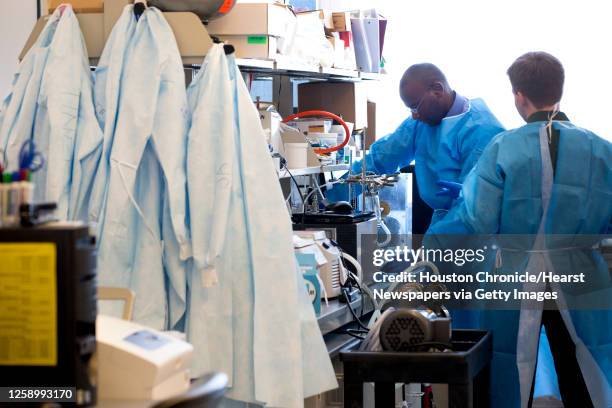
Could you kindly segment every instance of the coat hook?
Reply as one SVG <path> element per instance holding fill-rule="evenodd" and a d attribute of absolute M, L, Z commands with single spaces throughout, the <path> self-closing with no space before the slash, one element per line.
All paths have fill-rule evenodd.
<path fill-rule="evenodd" d="M 136 18 L 137 21 L 143 13 L 147 6 L 146 1 L 144 0 L 137 0 L 136 2 L 135 0 L 133 11 Z"/>

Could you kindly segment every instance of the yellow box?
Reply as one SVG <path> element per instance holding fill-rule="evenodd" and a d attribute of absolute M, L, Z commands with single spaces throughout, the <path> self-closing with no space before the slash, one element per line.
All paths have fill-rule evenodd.
<path fill-rule="evenodd" d="M 0 331 L 4 340 L 0 344 L 0 365 L 19 366 L 56 366 L 58 361 L 57 350 L 57 279 L 56 246 L 52 243 L 0 243 Z"/>

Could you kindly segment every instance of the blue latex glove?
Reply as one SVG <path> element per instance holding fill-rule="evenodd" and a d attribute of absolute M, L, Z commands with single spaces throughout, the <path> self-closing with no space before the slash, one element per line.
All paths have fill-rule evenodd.
<path fill-rule="evenodd" d="M 458 197 L 462 188 L 462 184 L 455 182 L 443 180 L 437 180 L 437 184 L 441 189 L 435 194 L 438 196 L 447 196 L 453 198 L 453 199 Z"/>

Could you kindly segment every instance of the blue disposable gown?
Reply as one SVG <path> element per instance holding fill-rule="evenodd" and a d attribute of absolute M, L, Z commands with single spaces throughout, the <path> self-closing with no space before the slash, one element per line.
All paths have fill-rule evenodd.
<path fill-rule="evenodd" d="M 17 171 L 19 152 L 24 141 L 32 139 L 45 160 L 44 166 L 33 174 L 32 180 L 36 186 L 34 200 L 55 202 L 59 206 L 56 212 L 57 218 L 86 220 L 88 196 L 100 153 L 102 134 L 96 119 L 93 102 L 92 81 L 87 54 L 77 19 L 70 6 L 65 6 L 63 13 L 58 9 L 52 15 L 37 39 L 20 64 L 13 85 L 12 92 L 5 100 L 0 119 L 0 148 L 5 152 L 9 171 Z"/>
<path fill-rule="evenodd" d="M 188 340 L 195 346 L 193 375 L 213 370 L 227 373 L 230 381 L 229 397 L 236 406 L 246 402 L 275 407 L 302 407 L 304 398 L 338 386 L 311 304 L 307 299 L 303 280 L 297 271 L 292 244 L 292 227 L 258 115 L 233 57 L 225 55 L 222 45 L 212 45 L 197 76 L 188 89 L 192 118 L 188 144 L 188 190 L 194 265 L 189 278 L 190 300 L 187 321 Z"/>
<path fill-rule="evenodd" d="M 128 287 L 136 293 L 134 320 L 158 329 L 174 328 L 184 314 L 186 291 L 185 270 L 190 253 L 186 214 L 186 185 L 185 164 L 188 111 L 183 66 L 173 33 L 160 11 L 152 7 L 146 9 L 137 22 L 134 16 L 131 5 L 127 5 L 112 31 L 95 72 L 95 91 L 96 111 L 104 132 L 103 151 L 92 195 L 90 217 L 98 223 L 99 242 L 98 265 L 100 285 Z"/>
<path fill-rule="evenodd" d="M 493 137 L 504 130 L 504 128 L 481 99 L 472 99 L 467 111 L 459 115 L 444 118 L 439 125 L 432 126 L 421 121 L 408 118 L 395 131 L 372 144 L 366 158 L 366 170 L 382 174 L 393 173 L 415 161 L 417 182 L 422 199 L 436 212 L 433 222 L 442 216 L 451 206 L 453 199 L 447 196 L 440 196 L 436 194 L 441 188 L 436 184 L 438 180 L 444 180 L 462 183 L 464 179 L 475 163 L 485 147 Z M 352 168 L 352 172 L 361 172 L 362 161 L 357 161 Z M 339 195 L 331 190 L 330 199 L 341 199 Z M 341 186 L 335 191 L 342 190 Z"/>
<path fill-rule="evenodd" d="M 431 236 L 451 233 L 474 234 L 537 234 L 541 228 L 546 234 L 604 234 L 612 232 L 612 145 L 590 132 L 566 122 L 555 122 L 553 126 L 561 132 L 552 193 L 545 212 L 542 190 L 543 170 L 539 131 L 544 122 L 534 122 L 520 128 L 502 133 L 487 147 L 473 170 L 465 180 L 462 190 L 462 196 L 443 220 L 430 228 Z M 514 311 L 485 311 L 480 316 L 482 329 L 493 330 L 494 348 L 492 367 L 492 402 L 494 406 L 512 408 L 525 405 L 532 382 L 539 329 L 537 314 L 529 316 L 530 310 Z M 562 315 L 570 333 L 575 332 L 576 356 L 595 407 L 612 407 L 612 314 L 611 310 L 597 311 L 561 310 Z M 609 277 L 608 272 L 593 268 L 588 272 L 591 279 Z M 575 255 L 563 259 L 567 271 L 569 263 L 582 259 Z M 573 264 L 570 270 L 583 271 L 586 266 Z M 510 264 L 509 269 L 520 264 L 520 260 Z"/>

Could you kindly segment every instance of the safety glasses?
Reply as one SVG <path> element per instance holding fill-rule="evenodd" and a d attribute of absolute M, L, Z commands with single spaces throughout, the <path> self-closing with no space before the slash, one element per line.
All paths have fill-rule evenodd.
<path fill-rule="evenodd" d="M 409 106 L 410 111 L 413 116 L 418 116 L 419 114 L 419 110 L 425 99 L 428 93 L 433 89 L 435 84 L 433 84 L 428 86 L 425 92 L 418 102 L 414 108 L 410 107 Z"/>

